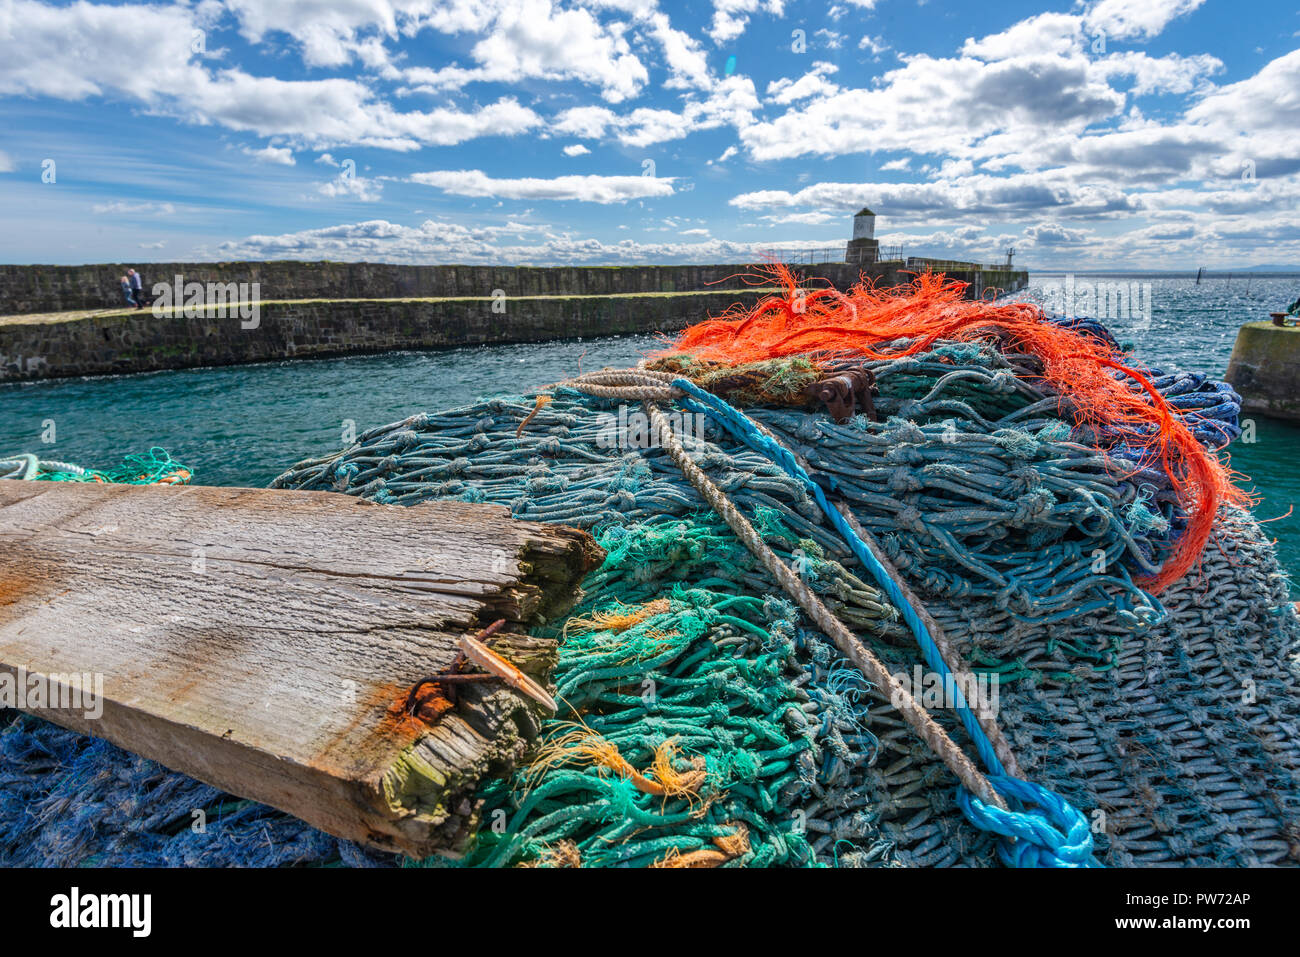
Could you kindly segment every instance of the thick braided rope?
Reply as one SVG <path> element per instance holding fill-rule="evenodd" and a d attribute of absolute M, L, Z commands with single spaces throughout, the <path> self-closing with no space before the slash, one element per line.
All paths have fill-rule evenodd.
<path fill-rule="evenodd" d="M 980 718 L 966 704 L 926 626 L 900 588 L 840 513 L 832 509 L 821 491 L 784 446 L 757 431 L 755 423 L 723 401 L 679 377 L 668 387 L 671 395 L 689 394 L 702 401 L 692 404 L 713 416 L 745 443 L 765 453 L 808 487 L 828 518 L 903 613 L 933 671 L 946 678 L 953 690 L 960 716 L 987 766 L 997 771 L 992 779 L 984 777 L 949 737 L 891 675 L 770 550 L 719 489 L 691 461 L 652 401 L 645 403 L 662 446 L 696 488 L 771 573 L 858 668 L 881 689 L 889 689 L 905 719 L 960 780 L 959 805 L 974 825 L 1012 839 L 998 850 L 1005 863 L 1022 866 L 1093 866 L 1091 832 L 1084 816 L 1053 792 L 1008 776 Z M 635 389 L 664 390 L 662 375 L 651 376 L 643 370 L 614 373 L 625 397 Z M 612 379 L 594 376 L 562 384 L 593 394 Z M 1032 806 L 1027 811 L 1010 811 L 999 797 L 984 796 L 1003 792 Z"/>
<path fill-rule="evenodd" d="M 629 401 L 654 400 L 673 400 L 681 394 L 671 385 L 676 374 L 642 369 L 632 370 L 604 370 L 583 374 L 554 385 L 573 389 L 597 397 Z"/>
<path fill-rule="evenodd" d="M 36 456 L 31 454 L 21 454 L 13 457 L 0 459 L 0 470 L 7 473 L 5 477 L 16 477 L 23 480 L 34 480 L 40 469 L 40 463 Z"/>
<path fill-rule="evenodd" d="M 830 637 L 840 651 L 878 688 L 884 693 L 927 745 L 953 772 L 966 789 L 978 796 L 985 805 L 1006 807 L 992 785 L 967 756 L 872 652 L 857 639 L 787 565 L 767 546 L 754 528 L 689 456 L 655 403 L 648 399 L 644 405 L 661 446 L 687 478 L 786 592 L 790 594 L 824 633 Z"/>
<path fill-rule="evenodd" d="M 735 437 L 748 446 L 766 455 L 791 476 L 802 483 L 817 502 L 831 524 L 835 527 L 901 614 L 917 641 L 927 665 L 944 680 L 944 688 L 951 688 L 955 707 L 985 766 L 995 775 L 1006 775 L 1006 770 L 969 706 L 961 689 L 913 605 L 907 601 L 899 585 L 886 571 L 863 541 L 845 521 L 843 515 L 831 506 L 820 486 L 815 483 L 784 446 L 759 432 L 752 421 L 727 403 L 683 378 L 675 383 L 703 411 L 710 413 Z"/>
<path fill-rule="evenodd" d="M 1061 797 L 1038 785 L 1017 778 L 994 776 L 989 779 L 1000 794 L 1026 804 L 1038 805 L 1032 812 L 1015 812 L 985 805 L 966 790 L 959 789 L 957 800 L 964 814 L 978 827 L 1016 840 L 998 842 L 998 855 L 1008 867 L 1100 867 L 1093 858 L 1091 829 L 1086 818 Z M 1060 822 L 1068 822 L 1064 828 Z"/>
<path fill-rule="evenodd" d="M 679 383 L 686 382 L 674 374 L 639 369 L 635 370 L 604 370 L 579 376 L 560 384 L 589 394 L 604 395 L 615 391 L 619 394 L 611 397 L 625 397 L 628 391 L 636 391 L 636 397 L 645 400 L 655 400 L 666 397 L 661 393 L 667 391 L 670 398 L 679 396 L 686 391 Z M 850 513 L 844 517 L 871 551 L 876 563 L 895 586 L 898 593 L 893 602 L 905 612 L 921 608 L 918 614 L 923 616 L 927 634 L 938 634 L 942 641 L 942 633 L 908 587 L 896 574 L 892 575 L 885 571 L 883 554 Z M 974 718 L 988 737 L 999 773 L 1016 774 L 1018 765 L 1004 736 L 992 716 L 980 708 Z M 950 649 L 937 649 L 943 663 L 954 659 Z M 756 429 L 761 430 L 772 443 L 780 445 L 760 424 L 747 420 Z M 958 679 L 965 676 L 965 669 L 955 668 Z M 821 505 L 824 510 L 829 507 L 823 499 Z M 953 682 L 956 692 L 960 697 L 961 691 Z M 668 389 L 664 390 L 663 383 L 670 383 Z M 701 391 L 692 384 L 692 390 Z M 964 696 L 958 702 L 964 705 Z M 872 563 L 864 562 L 870 569 Z"/>
<path fill-rule="evenodd" d="M 636 397 L 642 399 L 676 398 L 682 393 L 677 373 L 653 371 L 639 367 L 635 369 L 611 369 L 583 374 L 561 384 L 593 395 L 604 395 L 608 398 L 624 398 L 628 390 L 636 390 Z M 898 589 L 898 595 L 894 603 L 906 610 L 915 610 L 928 634 L 932 636 L 944 664 L 958 661 L 942 631 L 899 574 L 892 569 L 880 548 L 848 509 L 840 507 L 839 511 L 855 533 L 871 551 L 872 557 Z M 1012 776 L 1019 774 L 1019 765 L 995 718 L 976 702 L 975 719 L 986 735 L 1001 766 L 998 770 Z M 775 445 L 783 447 L 763 425 L 748 419 L 748 423 Z M 970 675 L 963 667 L 952 666 L 958 681 Z M 668 395 L 664 395 L 663 384 L 669 384 Z M 618 395 L 607 395 L 614 390 Z"/>
<path fill-rule="evenodd" d="M 753 421 L 724 401 L 683 378 L 673 384 L 693 400 L 686 404 L 711 414 L 740 441 L 763 453 L 804 484 L 826 515 L 904 618 L 916 638 L 928 665 L 951 688 L 959 716 L 1000 792 L 1038 806 L 1028 811 L 1010 811 L 990 804 L 959 775 L 968 794 L 959 793 L 959 805 L 976 826 L 1037 846 L 1033 853 L 1013 846 L 999 850 L 1005 862 L 1028 866 L 1093 866 L 1091 831 L 1086 818 L 1063 799 L 1041 787 L 1009 776 L 975 713 L 971 709 L 922 619 L 892 578 L 838 510 L 832 508 L 821 489 L 802 468 L 788 449 L 759 432 Z M 935 747 L 936 753 L 952 768 L 946 753 Z M 946 745 L 957 747 L 945 734 Z M 991 783 L 981 775 L 980 782 Z"/>
<path fill-rule="evenodd" d="M 870 533 L 864 529 L 846 505 L 838 502 L 835 507 L 855 533 L 860 537 L 889 576 L 898 586 L 907 607 L 914 609 L 934 641 L 942 658 L 950 667 L 956 678 L 956 686 L 973 687 L 970 672 L 961 665 L 960 658 L 952 647 L 946 635 L 893 565 Z M 973 708 L 976 720 L 987 735 L 994 750 L 1009 775 L 1015 778 L 1019 773 L 1019 765 L 1001 728 L 997 723 L 995 716 L 985 709 L 982 702 L 977 699 Z"/>
<path fill-rule="evenodd" d="M 896 585 L 903 600 L 903 607 L 914 610 L 932 639 L 942 660 L 956 676 L 956 687 L 974 687 L 970 672 L 962 666 L 960 656 L 955 652 L 942 629 L 925 608 L 923 603 L 898 572 L 874 538 L 858 521 L 846 504 L 836 503 L 835 508 L 852 530 L 862 541 L 888 577 Z M 991 745 L 1008 775 L 1014 777 L 1019 775 L 1018 762 L 994 716 L 977 699 L 973 708 L 975 719 L 988 737 Z M 762 423 L 748 419 L 753 428 L 774 444 L 786 449 L 800 468 L 807 472 L 809 466 L 798 454 L 784 446 Z"/>

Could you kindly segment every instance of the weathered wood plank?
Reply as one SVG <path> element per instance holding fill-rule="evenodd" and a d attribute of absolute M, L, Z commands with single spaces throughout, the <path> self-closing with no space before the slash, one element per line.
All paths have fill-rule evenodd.
<path fill-rule="evenodd" d="M 0 481 L 0 681 L 39 683 L 44 675 L 102 675 L 102 715 L 83 708 L 26 708 L 61 725 L 98 736 L 238 795 L 274 805 L 336 835 L 411 854 L 455 852 L 476 823 L 474 793 L 485 774 L 507 771 L 538 729 L 534 704 L 497 684 L 465 686 L 454 708 L 436 700 L 412 718 L 401 707 L 414 681 L 452 666 L 460 637 L 502 617 L 508 622 L 492 647 L 544 682 L 554 661 L 553 644 L 512 634 L 568 609 L 581 577 L 602 558 L 590 536 L 576 530 L 514 521 L 501 507 L 454 502 L 400 509 L 329 493 L 238 489 L 95 486 Z"/>

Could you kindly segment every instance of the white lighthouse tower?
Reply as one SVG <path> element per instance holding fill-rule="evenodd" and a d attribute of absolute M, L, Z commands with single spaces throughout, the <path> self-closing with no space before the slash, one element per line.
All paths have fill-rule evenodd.
<path fill-rule="evenodd" d="M 870 240 L 874 239 L 875 214 L 869 208 L 865 207 L 854 215 L 852 239 L 857 240 L 865 239 Z"/>
<path fill-rule="evenodd" d="M 852 238 L 847 244 L 845 262 L 856 264 L 868 264 L 879 260 L 879 243 L 874 239 L 875 217 L 874 211 L 864 207 L 854 216 Z"/>

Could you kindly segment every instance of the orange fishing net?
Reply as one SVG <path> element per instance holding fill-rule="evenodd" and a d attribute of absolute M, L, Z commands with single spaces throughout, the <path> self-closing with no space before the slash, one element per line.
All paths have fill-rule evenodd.
<path fill-rule="evenodd" d="M 1076 425 L 1085 426 L 1137 450 L 1167 473 L 1187 520 L 1187 527 L 1157 576 L 1142 583 L 1156 593 L 1183 576 L 1196 562 L 1208 538 L 1220 503 L 1250 504 L 1246 494 L 1233 484 L 1226 465 L 1204 448 L 1140 369 L 1125 364 L 1101 340 L 1048 321 L 1039 307 L 1025 303 L 1003 303 L 964 299 L 967 283 L 924 272 L 907 285 L 877 289 L 873 280 L 864 279 L 845 292 L 828 287 L 808 289 L 784 264 L 773 264 L 746 278 L 755 284 L 780 285 L 784 293 L 766 296 L 752 307 L 736 306 L 721 316 L 687 328 L 662 355 L 689 355 L 698 360 L 740 364 L 804 354 L 815 362 L 843 357 L 894 358 L 928 350 L 939 340 L 999 340 L 1004 351 L 1032 355 L 1041 362 L 1040 389 L 1066 396 Z M 1116 470 L 1131 475 L 1120 458 L 1111 458 Z"/>

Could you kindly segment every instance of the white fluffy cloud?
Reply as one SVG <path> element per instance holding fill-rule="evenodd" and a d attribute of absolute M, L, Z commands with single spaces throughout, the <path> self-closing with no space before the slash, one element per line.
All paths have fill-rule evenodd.
<path fill-rule="evenodd" d="M 1045 210 L 1057 215 L 1098 217 L 1137 212 L 1143 208 L 1142 200 L 1117 186 L 1102 184 L 1081 184 L 1057 173 L 1043 172 L 998 176 L 984 174 L 964 175 L 922 183 L 850 183 L 822 182 L 795 191 L 763 190 L 740 194 L 729 200 L 734 207 L 754 211 L 797 209 L 849 212 L 868 204 L 890 210 L 891 221 L 925 220 L 974 216 L 1010 219 Z"/>
<path fill-rule="evenodd" d="M 783 78 L 769 83 L 766 92 L 767 99 L 773 103 L 785 105 L 813 97 L 828 97 L 839 92 L 841 88 L 827 78 L 838 70 L 838 66 L 828 62 L 815 62 L 809 71 L 797 80 Z"/>
<path fill-rule="evenodd" d="M 114 201 L 110 203 L 94 204 L 91 211 L 97 215 L 171 215 L 175 213 L 175 206 L 171 203 Z"/>
<path fill-rule="evenodd" d="M 1084 24 L 1090 35 L 1100 33 L 1112 38 L 1149 38 L 1158 34 L 1173 20 L 1199 8 L 1205 0 L 1101 0 L 1091 6 L 1084 18 Z"/>
<path fill-rule="evenodd" d="M 866 51 L 878 59 L 883 54 L 889 50 L 892 46 L 884 39 L 883 35 L 879 36 L 873 36 L 868 34 L 860 38 L 858 45 L 858 49 Z"/>
<path fill-rule="evenodd" d="M 584 8 L 563 9 L 549 0 L 514 0 L 498 7 L 485 35 L 469 50 L 474 67 L 449 66 L 441 69 L 414 68 L 404 71 L 403 78 L 417 90 L 430 91 L 457 89 L 471 82 L 517 82 L 526 78 L 575 79 L 600 87 L 603 98 L 616 104 L 637 95 L 649 79 L 648 70 L 631 51 L 623 22 L 604 22 Z"/>
<path fill-rule="evenodd" d="M 1077 137 L 1090 127 L 1122 116 L 1132 97 L 1156 94 L 1184 94 L 1208 87 L 1208 78 L 1224 68 L 1218 59 L 1208 54 L 1151 56 L 1141 51 L 1095 52 L 1092 33 L 1103 28 L 1113 37 L 1150 37 L 1174 18 L 1195 9 L 1203 0 L 1104 0 L 1082 14 L 1044 13 L 1027 18 L 998 33 L 965 40 L 957 56 L 899 55 L 904 64 L 879 76 L 872 87 L 844 88 L 828 79 L 835 67 L 818 63 L 799 80 L 778 80 L 767 88 L 770 102 L 791 107 L 785 113 L 756 122 L 738 132 L 754 160 L 780 160 L 816 154 L 832 156 L 861 152 L 896 151 L 975 158 L 994 155 L 1003 141 L 1038 142 L 1046 132 Z M 1116 80 L 1131 80 L 1128 91 L 1115 86 Z"/>
<path fill-rule="evenodd" d="M 1092 231 L 1084 229 L 1064 226 L 1055 222 L 1031 225 L 1025 231 L 1028 241 L 1035 246 L 1081 246 L 1094 241 L 1096 237 Z"/>
<path fill-rule="evenodd" d="M 774 249 L 795 250 L 817 248 L 819 243 L 732 242 L 718 239 L 701 239 L 697 241 L 649 243 L 626 240 L 615 243 L 519 224 L 467 227 L 455 222 L 428 220 L 417 226 L 403 226 L 382 219 L 274 235 L 256 235 L 218 245 L 211 255 L 229 259 L 328 259 L 343 261 L 427 262 L 432 261 L 550 265 L 573 264 L 631 264 L 649 262 L 734 262 L 757 261 Z"/>
<path fill-rule="evenodd" d="M 9 38 L 0 61 L 0 95 L 40 96 L 77 101 L 92 97 L 123 98 L 145 110 L 199 124 L 217 124 L 232 129 L 317 147 L 354 144 L 409 151 L 427 145 L 451 145 L 481 136 L 518 134 L 541 124 L 539 116 L 509 96 L 470 111 L 446 106 L 427 111 L 400 112 L 382 100 L 364 83 L 346 79 L 290 80 L 248 74 L 239 68 L 215 69 L 191 48 L 200 22 L 193 10 L 182 7 L 102 6 L 82 1 L 61 9 L 28 0 L 6 0 L 0 34 Z M 137 48 L 141 23 L 149 23 L 150 48 L 148 57 L 124 56 L 122 51 Z"/>
<path fill-rule="evenodd" d="M 66 7 L 56 7 L 28 0 L 6 0 L 0 11 L 0 95 L 45 96 L 68 100 L 107 95 L 120 95 L 143 102 L 151 102 L 165 89 L 188 86 L 193 80 L 191 37 L 198 26 L 190 11 L 183 8 L 131 6 L 117 7 L 78 2 Z M 123 55 L 140 44 L 140 24 L 149 22 L 149 56 Z"/>
<path fill-rule="evenodd" d="M 741 139 L 756 160 L 778 160 L 813 154 L 839 154 L 898 150 L 922 153 L 960 153 L 995 132 L 1048 127 L 1080 130 L 1088 124 L 1115 115 L 1124 107 L 1125 96 L 1094 75 L 1082 55 L 1067 58 L 1043 52 L 988 62 L 970 57 L 939 59 L 926 56 L 909 57 L 903 67 L 885 72 L 878 87 L 829 91 L 771 120 L 756 123 L 740 131 Z"/>
<path fill-rule="evenodd" d="M 454 145 L 477 137 L 499 135 L 512 136 L 532 129 L 541 124 L 541 117 L 509 96 L 470 111 L 444 106 L 427 111 L 400 112 L 376 98 L 365 85 L 349 80 L 288 81 L 270 77 L 254 77 L 233 68 L 210 78 L 205 73 L 175 102 L 162 101 L 156 109 L 203 122 L 216 122 L 228 128 L 284 138 L 305 146 L 322 147 L 352 144 L 399 150 L 412 150 L 424 146 Z"/>
<path fill-rule="evenodd" d="M 961 50 L 962 56 L 989 61 L 1011 59 L 1030 53 L 1058 56 L 1067 56 L 1080 52 L 1083 37 L 1081 17 L 1056 13 L 1043 13 L 1020 21 L 1003 31 L 980 38 L 967 38 Z"/>
<path fill-rule="evenodd" d="M 686 94 L 680 109 L 642 107 L 623 115 L 598 107 L 578 107 L 561 113 L 552 126 L 557 132 L 586 138 L 600 138 L 611 130 L 625 146 L 642 148 L 683 138 L 697 131 L 726 127 L 745 128 L 754 122 L 755 113 L 761 105 L 752 80 L 747 76 L 734 75 L 717 82 L 706 96 Z"/>
<path fill-rule="evenodd" d="M 373 179 L 355 175 L 350 173 L 319 184 L 316 192 L 321 196 L 332 199 L 353 200 L 363 202 L 376 202 L 382 197 L 382 184 Z"/>
<path fill-rule="evenodd" d="M 656 39 L 662 49 L 665 63 L 671 74 L 665 85 L 667 88 L 706 89 L 712 86 L 713 78 L 709 69 L 707 56 L 700 42 L 686 32 L 673 28 L 667 15 L 658 11 L 646 14 L 645 20 L 647 32 Z"/>
<path fill-rule="evenodd" d="M 671 195 L 674 191 L 673 178 L 659 178 L 652 176 L 624 176 L 572 175 L 549 178 L 492 178 L 480 170 L 418 172 L 409 178 L 413 182 L 434 187 L 449 193 L 468 197 L 535 200 L 566 200 L 606 204 Z"/>
<path fill-rule="evenodd" d="M 780 17 L 784 12 L 784 0 L 713 0 L 714 13 L 709 34 L 716 44 L 721 45 L 736 39 L 743 33 L 752 15 L 761 12 Z"/>
<path fill-rule="evenodd" d="M 433 90 L 454 89 L 476 81 L 515 81 L 523 78 L 574 79 L 597 85 L 612 103 L 639 93 L 647 81 L 646 67 L 629 49 L 629 21 L 656 43 L 669 74 L 668 88 L 706 88 L 712 83 L 703 46 L 690 33 L 674 28 L 655 0 L 593 0 L 566 4 L 554 0 L 243 0 L 223 0 L 237 18 L 242 36 L 258 44 L 281 34 L 293 37 L 308 65 L 337 67 L 356 60 L 390 78 L 401 77 L 415 89 Z M 401 68 L 387 50 L 387 43 L 425 30 L 478 38 L 469 51 L 472 66 L 453 65 L 442 69 Z M 608 11 L 630 19 L 602 19 Z"/>
<path fill-rule="evenodd" d="M 293 37 L 301 47 L 304 61 L 314 66 L 341 66 L 367 48 L 368 41 L 362 35 L 372 31 L 377 35 L 391 38 L 398 35 L 399 26 L 411 31 L 439 5 L 431 0 L 270 0 L 223 0 L 238 20 L 241 32 L 249 41 L 262 42 L 268 34 L 284 33 Z"/>
<path fill-rule="evenodd" d="M 1271 61 L 1252 77 L 1223 87 L 1206 96 L 1186 113 L 1189 120 L 1219 127 L 1260 131 L 1275 131 L 1291 136 L 1287 146 L 1293 153 L 1297 152 L 1294 139 L 1295 132 L 1300 128 L 1300 48 Z"/>
<path fill-rule="evenodd" d="M 558 133 L 589 139 L 596 139 L 604 135 L 605 130 L 617 120 L 617 116 L 613 111 L 603 107 L 591 106 L 571 108 L 560 113 L 551 124 L 551 128 Z"/>
<path fill-rule="evenodd" d="M 260 149 L 254 149 L 242 146 L 241 152 L 262 162 L 291 166 L 296 165 L 292 150 L 269 145 Z"/>

